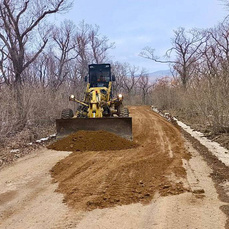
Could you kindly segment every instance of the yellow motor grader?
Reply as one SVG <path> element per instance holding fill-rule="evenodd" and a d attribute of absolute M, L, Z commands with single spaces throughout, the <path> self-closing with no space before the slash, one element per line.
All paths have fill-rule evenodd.
<path fill-rule="evenodd" d="M 77 111 L 75 113 L 69 108 L 63 110 L 61 114 L 61 119 L 56 119 L 57 138 L 61 138 L 79 130 L 103 130 L 111 132 L 116 134 L 124 138 L 131 140 L 132 138 L 132 119 L 129 115 L 129 110 L 123 104 L 123 97 L 121 93 L 113 98 L 112 91 L 112 81 L 115 81 L 115 76 L 111 75 L 111 68 L 110 64 L 90 64 L 89 67 L 89 75 L 85 79 L 86 83 L 88 81 L 85 94 L 84 100 L 80 101 L 76 99 L 74 95 L 69 95 L 69 100 L 75 102 L 79 104 Z"/>

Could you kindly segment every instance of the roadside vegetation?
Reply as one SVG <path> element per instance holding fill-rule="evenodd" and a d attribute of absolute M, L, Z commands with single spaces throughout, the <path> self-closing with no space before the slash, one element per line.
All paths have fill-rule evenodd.
<path fill-rule="evenodd" d="M 173 78 L 165 77 L 157 80 L 152 89 L 152 103 L 160 109 L 169 111 L 195 128 L 205 132 L 206 135 L 217 139 L 222 138 L 221 143 L 229 148 L 229 138 L 228 134 L 229 130 L 229 32 L 229 19 L 227 16 L 223 21 L 214 28 L 206 29 L 195 29 L 187 30 L 184 28 L 179 28 L 174 31 L 174 36 L 172 39 L 171 47 L 166 53 L 164 59 L 155 56 L 155 50 L 150 47 L 144 48 L 140 55 L 145 58 L 162 63 L 169 63 L 173 74 Z"/>

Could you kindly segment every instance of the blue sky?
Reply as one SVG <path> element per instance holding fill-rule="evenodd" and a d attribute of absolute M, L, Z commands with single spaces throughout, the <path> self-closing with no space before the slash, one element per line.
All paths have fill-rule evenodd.
<path fill-rule="evenodd" d="M 229 12 L 229 7 L 227 10 L 221 0 L 175 0 L 171 1 L 167 0 L 162 1 L 158 0 L 111 0 L 107 1 L 103 0 L 75 0 L 73 8 L 66 14 L 62 15 L 56 15 L 54 20 L 59 21 L 66 19 L 70 19 L 76 24 L 83 20 L 88 24 L 99 25 L 101 34 L 107 36 L 111 42 L 115 42 L 116 49 L 110 51 L 111 59 L 115 61 L 126 62 L 141 68 L 145 68 L 149 72 L 160 70 L 168 69 L 168 65 L 154 63 L 153 61 L 147 60 L 138 56 L 139 52 L 146 46 L 150 46 L 156 49 L 156 55 L 161 56 L 171 47 L 170 42 L 173 35 L 173 31 L 179 27 L 184 27 L 188 29 L 195 28 L 206 28 L 216 26 Z"/>

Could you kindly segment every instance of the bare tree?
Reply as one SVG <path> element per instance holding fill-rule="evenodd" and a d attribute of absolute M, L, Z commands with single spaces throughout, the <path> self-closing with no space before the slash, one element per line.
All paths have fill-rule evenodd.
<path fill-rule="evenodd" d="M 29 49 L 28 47 L 33 39 L 33 33 L 47 16 L 49 15 L 66 9 L 69 5 L 66 5 L 66 0 L 53 0 L 48 2 L 44 1 L 37 2 L 31 0 L 23 1 L 17 2 L 19 1 L 1 0 L 0 7 L 0 39 L 5 48 L 1 50 L 2 54 L 6 56 L 12 63 L 12 70 L 15 75 L 15 82 L 22 82 L 21 74 L 25 68 L 29 66 L 37 57 L 43 50 L 48 41 L 47 34 L 40 34 L 41 42 L 40 46 L 36 49 Z M 28 52 L 34 54 L 29 56 Z"/>
<path fill-rule="evenodd" d="M 135 66 L 131 66 L 129 65 L 128 67 L 127 74 L 123 79 L 123 84 L 124 92 L 127 93 L 130 104 L 132 104 L 133 100 L 134 93 L 134 89 L 136 89 L 137 84 L 140 78 L 138 72 L 139 68 Z"/>
<path fill-rule="evenodd" d="M 140 72 L 138 84 L 141 92 L 142 98 L 142 102 L 143 104 L 147 104 L 147 97 L 151 88 L 152 88 L 152 84 L 150 83 L 148 74 L 147 74 L 145 69 L 142 69 L 141 74 Z"/>
<path fill-rule="evenodd" d="M 44 51 L 33 63 L 32 62 L 33 66 L 32 68 L 34 72 L 34 75 L 36 75 L 36 79 L 38 79 L 38 85 L 41 85 L 42 88 L 46 88 L 47 87 L 49 82 L 48 83 L 49 73 L 49 61 L 50 61 L 49 57 L 46 52 L 45 54 Z M 31 71 L 31 68 L 30 69 Z"/>
<path fill-rule="evenodd" d="M 22 73 L 39 55 L 44 49 L 48 40 L 47 35 L 47 31 L 39 33 L 39 27 L 47 16 L 68 9 L 71 4 L 67 4 L 67 0 L 54 0 L 46 1 L 24 0 L 20 1 L 14 0 L 0 0 L 0 42 L 3 48 L 0 51 L 4 57 L 4 63 L 2 64 L 2 72 L 10 71 L 13 76 L 11 84 L 14 86 L 16 94 L 19 125 L 18 126 L 19 129 L 23 128 L 25 124 L 25 113 L 23 106 L 21 91 L 22 79 Z M 35 34 L 40 36 L 40 42 L 35 43 L 40 43 L 37 48 L 33 43 L 35 39 Z M 8 78 L 8 84 L 11 79 Z"/>
<path fill-rule="evenodd" d="M 228 31 L 229 25 L 227 17 L 224 21 L 214 28 L 206 30 L 205 34 L 206 32 L 208 38 L 205 43 L 201 50 L 203 54 L 202 58 L 202 62 L 198 68 L 199 72 L 199 78 L 194 81 L 195 86 L 198 82 L 198 87 L 193 88 L 193 94 L 198 95 L 199 99 L 196 100 L 197 106 L 201 113 L 209 122 L 213 128 L 214 132 L 217 132 L 223 129 L 227 126 L 228 118 L 228 108 L 227 101 L 229 98 L 229 73 L 228 75 L 229 67 L 229 35 Z M 209 120 L 209 114 L 212 117 Z M 200 94 L 202 95 L 200 99 Z M 198 89 L 201 88 L 202 90 Z"/>
<path fill-rule="evenodd" d="M 199 50 L 204 43 L 205 42 L 204 37 L 200 31 L 195 29 L 186 32 L 184 28 L 180 28 L 174 32 L 174 37 L 172 40 L 172 48 L 166 51 L 166 56 L 169 60 L 162 60 L 154 55 L 155 50 L 150 47 L 144 48 L 140 55 L 140 56 L 145 58 L 150 59 L 156 62 L 163 63 L 171 64 L 173 69 L 177 72 L 180 77 L 183 86 L 186 88 L 188 81 L 192 74 L 193 69 L 193 65 L 198 61 L 202 54 Z M 170 60 L 172 56 L 175 55 L 174 60 Z"/>
<path fill-rule="evenodd" d="M 108 50 L 114 47 L 114 43 L 112 43 L 108 44 L 109 39 L 106 36 L 100 37 L 99 32 L 99 27 L 98 26 L 92 27 L 91 28 L 89 34 L 88 33 L 90 45 L 92 52 L 92 59 L 94 63 L 99 64 L 104 62 L 107 58 L 107 50 Z"/>
<path fill-rule="evenodd" d="M 76 63 L 77 67 L 77 71 L 74 77 L 77 76 L 77 82 L 79 78 L 83 80 L 83 78 L 87 75 L 88 63 L 89 65 L 91 61 L 88 53 L 89 51 L 89 47 L 88 49 L 89 44 L 89 40 L 88 33 L 90 32 L 91 28 L 91 26 L 83 21 L 79 23 L 79 24 L 77 27 L 77 31 L 74 39 L 75 39 L 76 48 L 75 51 L 77 54 L 77 59 Z"/>
<path fill-rule="evenodd" d="M 113 84 L 113 93 L 115 94 L 122 93 L 124 88 L 124 79 L 127 77 L 128 73 L 127 73 L 129 65 L 126 63 L 124 63 L 116 62 L 112 64 L 112 74 L 115 75 L 115 82 Z"/>
<path fill-rule="evenodd" d="M 103 63 L 108 60 L 108 50 L 114 47 L 114 43 L 109 43 L 109 42 L 108 38 L 99 34 L 99 28 L 97 25 L 93 26 L 88 24 L 83 21 L 82 20 L 77 27 L 77 31 L 75 37 L 76 48 L 75 50 L 77 54 L 78 73 L 82 79 L 87 73 L 88 65 L 94 63 Z"/>
<path fill-rule="evenodd" d="M 53 67 L 51 70 L 50 74 L 50 78 L 49 82 L 52 89 L 53 90 L 57 91 L 60 86 L 64 81 L 66 79 L 69 72 L 68 68 L 68 64 L 69 64 L 71 60 L 75 60 L 78 54 L 75 53 L 74 50 L 76 46 L 75 42 L 74 42 L 73 38 L 75 34 L 75 25 L 70 21 L 64 21 L 60 27 L 56 27 L 53 31 L 53 33 L 52 37 L 56 46 L 53 50 L 55 59 L 53 59 L 53 64 L 52 62 Z"/>

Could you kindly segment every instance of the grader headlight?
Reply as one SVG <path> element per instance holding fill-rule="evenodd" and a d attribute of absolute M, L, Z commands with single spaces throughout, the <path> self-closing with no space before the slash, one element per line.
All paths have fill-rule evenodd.
<path fill-rule="evenodd" d="M 74 101 L 75 100 L 75 96 L 74 95 L 70 95 L 69 98 L 70 101 Z"/>
<path fill-rule="evenodd" d="M 118 97 L 119 100 L 123 100 L 123 95 L 121 94 L 119 94 Z"/>

